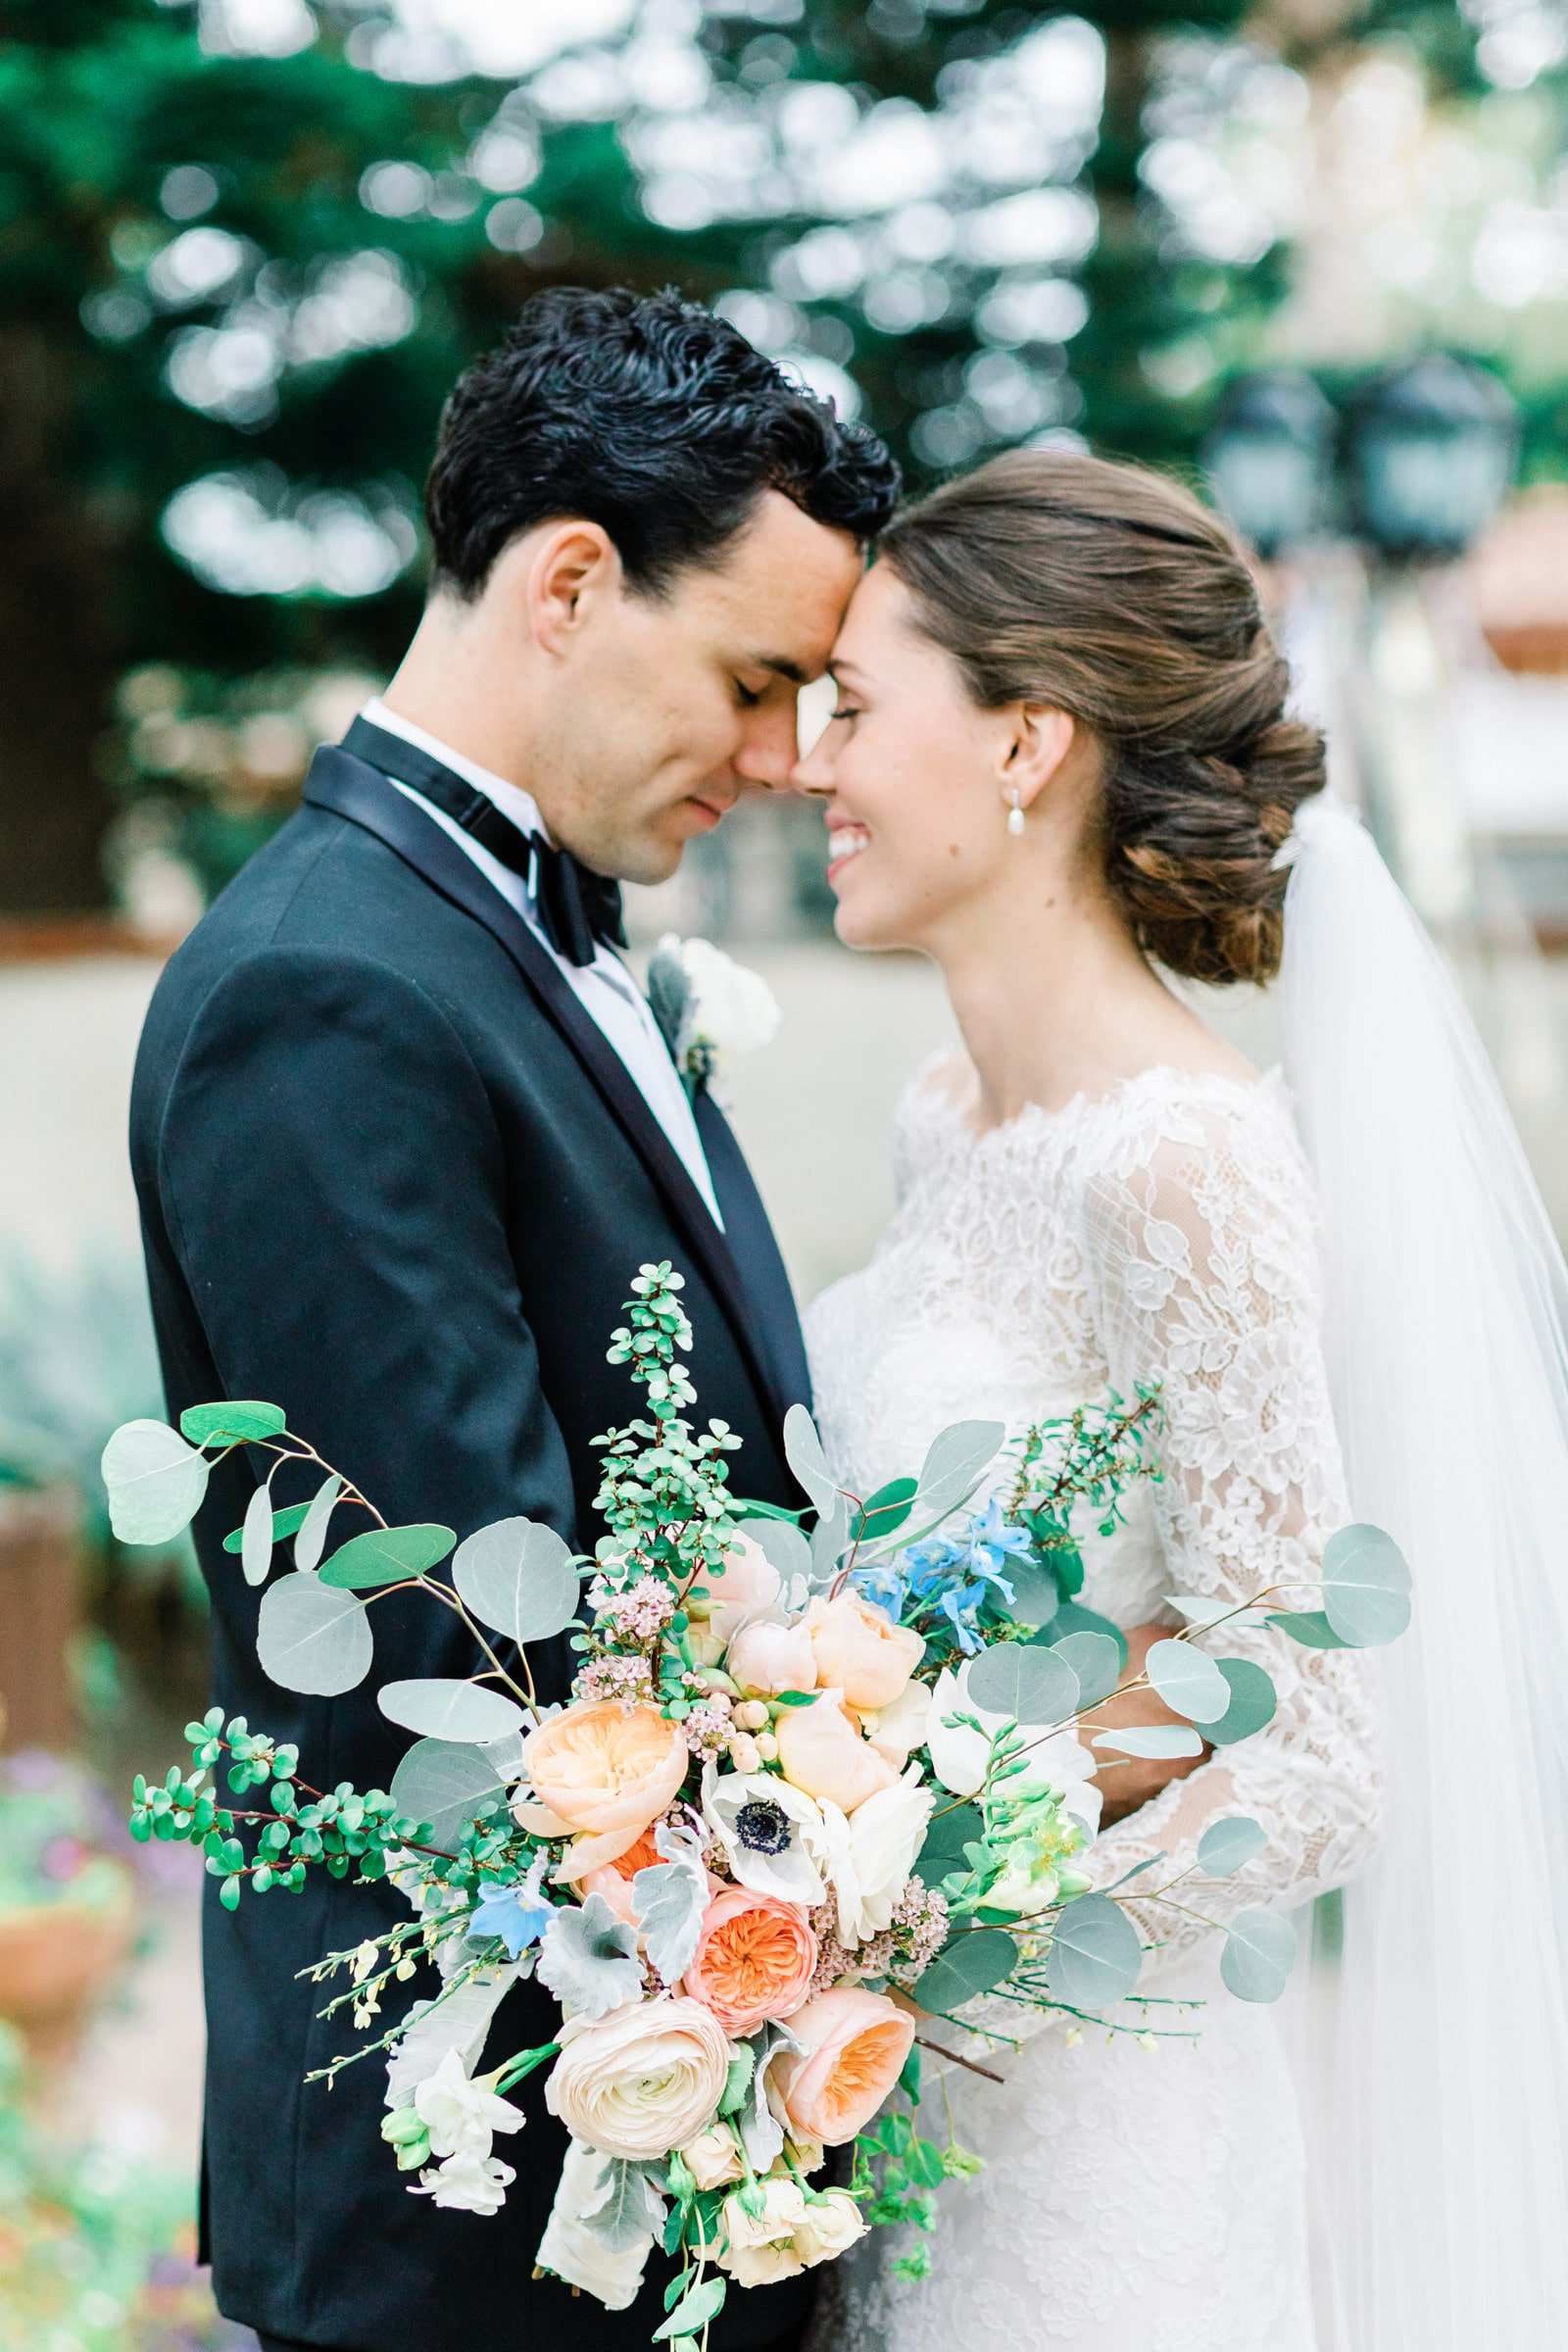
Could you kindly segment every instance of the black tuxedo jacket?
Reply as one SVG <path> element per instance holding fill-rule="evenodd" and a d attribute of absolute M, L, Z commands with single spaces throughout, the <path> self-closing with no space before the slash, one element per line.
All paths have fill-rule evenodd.
<path fill-rule="evenodd" d="M 633 1081 L 540 943 L 460 849 L 375 768 L 336 748 L 314 761 L 302 808 L 221 896 L 160 980 L 142 1039 L 132 1102 L 132 1154 L 169 1410 L 222 1396 L 268 1398 L 393 1522 L 443 1521 L 459 1533 L 522 1512 L 588 1549 L 597 1535 L 595 1434 L 633 1417 L 642 1397 L 605 1353 L 638 1264 L 670 1258 L 685 1275 L 700 1420 L 725 1418 L 745 1443 L 732 1462 L 737 1493 L 796 1502 L 778 1433 L 787 1407 L 807 1395 L 805 1359 L 785 1273 L 750 1174 L 720 1114 L 700 1097 L 698 1118 L 726 1225 L 721 1233 Z M 204 1939 L 209 2034 L 203 2212 L 220 2309 L 270 2334 L 362 2352 L 508 2352 L 567 2343 L 597 2352 L 640 2352 L 662 2316 L 662 2257 L 635 2307 L 618 2316 L 530 2272 L 566 2145 L 535 2076 L 515 2094 L 528 2123 L 496 2149 L 518 2173 L 499 2217 L 446 2213 L 408 2191 L 377 2132 L 386 2081 L 380 2057 L 350 2067 L 330 2089 L 304 2077 L 367 2036 L 318 2014 L 330 1994 L 295 1973 L 408 1915 L 395 1893 L 311 1875 L 303 1894 L 245 1895 L 232 1915 L 209 1901 Z M 374 1606 L 375 1666 L 366 1687 L 330 1701 L 277 1690 L 261 1672 L 254 1649 L 259 1603 L 221 1541 L 240 1521 L 254 1479 L 241 1454 L 216 1475 L 195 1535 L 212 1598 L 214 1700 L 300 1749 L 304 1781 L 385 1787 L 408 1739 L 378 1715 L 372 1690 L 388 1679 L 473 1671 L 462 1625 L 416 1593 Z M 804 2318 L 809 2294 L 804 2280 L 733 2296 L 714 2330 L 715 2350 L 770 2342 Z M 509 1995 L 490 2044 L 496 2055 L 552 2037 L 557 2012 L 537 1986 Z M 569 1657 L 563 1639 L 533 1660 L 545 1696 L 564 1696 Z"/>

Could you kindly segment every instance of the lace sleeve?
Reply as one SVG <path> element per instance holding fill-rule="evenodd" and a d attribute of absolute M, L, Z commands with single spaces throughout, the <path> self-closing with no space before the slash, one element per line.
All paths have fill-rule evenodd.
<path fill-rule="evenodd" d="M 1165 1111 L 1150 1134 L 1123 1137 L 1118 1154 L 1098 1164 L 1083 1184 L 1083 1243 L 1092 1306 L 1113 1386 L 1125 1395 L 1152 1376 L 1163 1382 L 1162 1478 L 1153 1494 L 1171 1592 L 1188 1598 L 1240 1601 L 1264 1583 L 1313 1579 L 1325 1540 L 1348 1517 L 1321 1350 L 1315 1215 L 1309 1178 L 1279 1102 L 1259 1088 L 1255 1102 Z M 1219 1750 L 1200 1769 L 1104 1834 L 1095 1848 L 1096 1878 L 1104 1885 L 1161 1848 L 1178 1868 L 1190 1861 L 1202 1829 L 1225 1812 L 1250 1813 L 1268 1833 L 1268 1849 L 1234 1878 L 1204 1882 L 1194 1906 L 1221 1923 L 1249 1904 L 1290 1909 L 1353 1875 L 1372 1850 L 1379 1812 L 1379 1751 L 1368 1665 L 1356 1652 L 1305 1650 L 1272 1628 L 1216 1635 L 1206 1647 L 1258 1659 L 1276 1683 L 1278 1711 L 1265 1731 Z M 1146 1966 L 1146 1984 L 1213 1931 L 1158 1905 L 1141 1915 L 1147 1939 L 1161 1949 Z"/>

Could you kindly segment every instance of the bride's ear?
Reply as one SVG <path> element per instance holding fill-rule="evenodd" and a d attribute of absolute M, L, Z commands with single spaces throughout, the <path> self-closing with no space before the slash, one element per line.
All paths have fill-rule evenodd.
<path fill-rule="evenodd" d="M 1073 715 L 1055 706 L 1027 703 L 1014 706 L 1010 713 L 1011 726 L 1003 763 L 1002 784 L 1005 798 L 1025 811 L 1066 764 L 1080 736 Z"/>

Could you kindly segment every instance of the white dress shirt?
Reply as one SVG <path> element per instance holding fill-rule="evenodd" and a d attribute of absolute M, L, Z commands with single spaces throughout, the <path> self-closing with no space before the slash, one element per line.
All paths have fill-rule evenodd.
<path fill-rule="evenodd" d="M 580 967 L 557 953 L 540 926 L 535 894 L 529 883 L 414 789 L 394 778 L 391 782 L 442 828 L 532 930 L 629 1072 L 721 1230 L 722 1219 L 690 1100 L 641 988 L 618 956 L 599 942 L 593 963 Z M 517 829 L 548 839 L 548 830 L 533 796 L 493 774 L 372 698 L 361 714 L 367 722 L 397 736 L 442 763 L 486 796 Z"/>

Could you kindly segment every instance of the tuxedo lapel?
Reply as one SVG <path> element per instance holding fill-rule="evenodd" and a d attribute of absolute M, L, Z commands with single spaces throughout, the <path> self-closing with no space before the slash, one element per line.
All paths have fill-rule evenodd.
<path fill-rule="evenodd" d="M 304 800 L 360 825 L 387 845 L 438 892 L 486 928 L 505 949 L 549 1018 L 572 1050 L 643 1160 L 725 1309 L 760 1391 L 780 1419 L 799 1393 L 786 1366 L 776 1365 L 763 1334 L 759 1308 L 775 1320 L 771 1283 L 754 1301 L 743 1283 L 734 1252 L 626 1066 L 583 1006 L 554 959 L 521 917 L 448 836 L 374 767 L 335 746 L 318 750 L 305 788 Z M 746 1183 L 764 1228 L 765 1218 L 747 1170 Z M 745 1165 L 725 1126 L 730 1155 Z M 793 1303 L 784 1328 L 796 1330 Z M 715 1171 L 715 1190 L 729 1211 Z"/>
<path fill-rule="evenodd" d="M 733 1254 L 747 1270 L 748 1288 L 762 1312 L 762 1327 L 770 1340 L 777 1386 L 790 1402 L 810 1403 L 809 1374 L 789 1278 L 769 1220 L 748 1163 L 727 1121 L 705 1085 L 699 1087 L 692 1106 Z"/>

